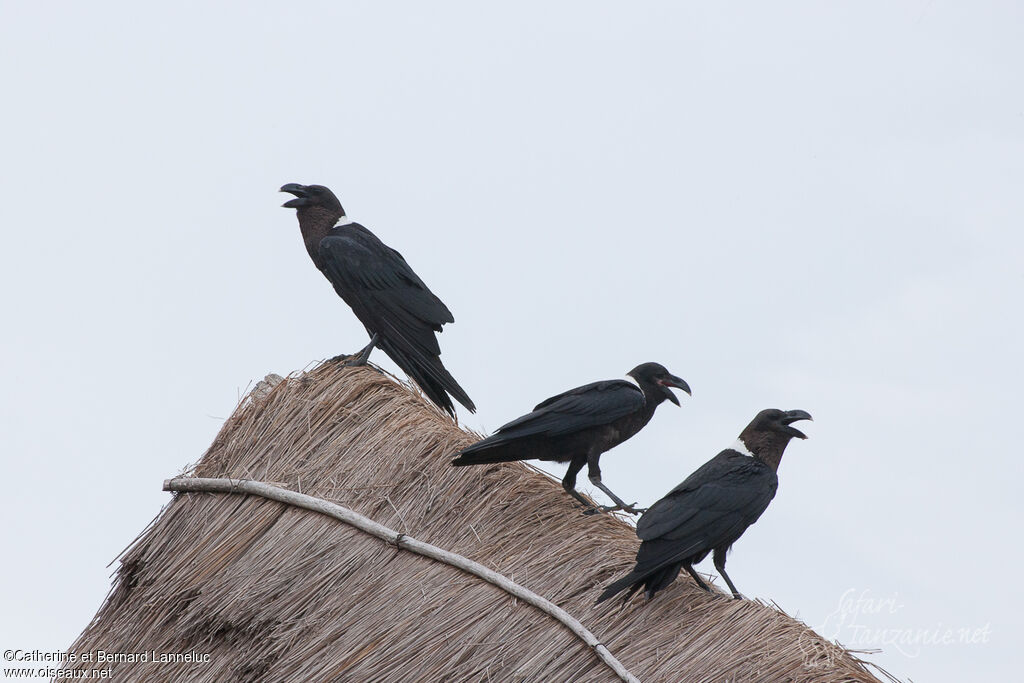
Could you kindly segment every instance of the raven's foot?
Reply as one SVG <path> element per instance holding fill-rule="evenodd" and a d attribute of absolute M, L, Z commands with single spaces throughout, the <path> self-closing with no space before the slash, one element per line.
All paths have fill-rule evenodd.
<path fill-rule="evenodd" d="M 740 593 L 736 592 L 735 591 L 732 595 L 734 600 L 746 600 L 747 598 Z"/>
<path fill-rule="evenodd" d="M 635 501 L 633 504 L 625 505 L 601 506 L 600 508 L 602 512 L 612 512 L 620 510 L 629 514 L 638 515 L 646 512 L 647 508 L 636 508 L 637 503 Z"/>
<path fill-rule="evenodd" d="M 365 366 L 371 353 L 376 346 L 379 340 L 379 335 L 374 333 L 369 343 L 355 356 L 345 361 L 344 366 L 351 367 Z"/>
<path fill-rule="evenodd" d="M 573 488 L 565 487 L 565 490 L 574 498 L 575 502 L 582 506 L 583 510 L 582 514 L 587 515 L 595 514 L 599 511 L 594 503 L 588 500 Z"/>
<path fill-rule="evenodd" d="M 636 503 L 632 503 L 634 504 L 622 506 L 618 505 L 606 506 L 593 506 L 583 511 L 583 515 L 591 515 L 621 511 L 625 512 L 629 514 L 638 515 L 644 513 L 648 508 L 635 508 Z"/>
<path fill-rule="evenodd" d="M 340 354 L 331 358 L 326 362 L 331 363 L 340 363 L 346 367 L 353 367 L 364 366 L 368 364 L 367 360 L 358 355 L 348 354 Z"/>
<path fill-rule="evenodd" d="M 693 579 L 698 587 L 707 593 L 714 594 L 714 593 L 710 587 L 698 574 L 692 567 L 692 565 L 684 565 L 684 567 L 688 573 Z"/>
<path fill-rule="evenodd" d="M 347 354 L 340 354 L 329 359 L 324 363 L 337 363 L 344 367 L 366 367 L 378 372 L 382 372 L 380 369 L 374 366 L 370 365 L 366 359 L 361 359 L 359 356 Z"/>

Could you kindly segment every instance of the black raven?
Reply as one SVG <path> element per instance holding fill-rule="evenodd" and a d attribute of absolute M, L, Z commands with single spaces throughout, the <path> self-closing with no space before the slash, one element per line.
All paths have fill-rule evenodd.
<path fill-rule="evenodd" d="M 626 601 L 643 586 L 648 598 L 674 581 L 681 569 L 685 569 L 703 590 L 711 591 L 691 566 L 702 560 L 712 551 L 714 564 L 737 599 L 742 597 L 725 571 L 726 553 L 747 528 L 759 518 L 775 495 L 778 485 L 777 470 L 786 446 L 793 437 L 805 439 L 805 435 L 790 425 L 795 421 L 812 419 L 810 414 L 801 410 L 784 411 L 769 409 L 761 411 L 743 431 L 735 444 L 711 459 L 655 504 L 637 522 L 637 534 L 642 541 L 633 571 L 608 586 L 596 602 L 601 602 L 628 588 Z"/>
<path fill-rule="evenodd" d="M 659 404 L 667 399 L 679 406 L 679 401 L 668 387 L 676 387 L 690 394 L 690 389 L 685 381 L 671 374 L 664 366 L 654 362 L 641 364 L 629 372 L 626 379 L 602 381 L 582 386 L 547 399 L 536 406 L 532 412 L 500 427 L 496 433 L 460 451 L 452 462 L 458 466 L 535 459 L 570 463 L 562 484 L 565 490 L 593 512 L 592 504 L 575 490 L 576 476 L 586 463 L 590 481 L 608 495 L 617 505 L 599 508 L 606 511 L 621 509 L 632 514 L 639 514 L 634 507 L 625 503 L 603 484 L 598 463 L 601 454 L 634 435 L 649 422 Z"/>
<path fill-rule="evenodd" d="M 476 410 L 472 401 L 440 361 L 440 348 L 434 332 L 442 332 L 442 324 L 455 322 L 453 315 L 441 300 L 433 294 L 413 271 L 399 252 L 389 247 L 363 226 L 350 220 L 336 197 L 326 186 L 290 183 L 279 189 L 296 197 L 284 203 L 284 208 L 295 208 L 306 249 L 314 263 L 333 285 L 336 292 L 352 309 L 371 337 L 370 343 L 353 359 L 346 362 L 350 365 L 365 365 L 373 347 L 378 346 L 413 379 L 433 402 L 454 416 L 452 397 L 472 412 Z"/>

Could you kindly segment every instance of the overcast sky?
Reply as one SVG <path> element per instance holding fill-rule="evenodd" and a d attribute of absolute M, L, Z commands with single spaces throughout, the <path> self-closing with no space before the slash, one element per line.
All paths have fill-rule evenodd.
<path fill-rule="evenodd" d="M 991 680 L 1016 668 L 1021 638 L 1020 445 L 1024 278 L 1024 49 L 1021 4 L 926 1 L 902 3 L 516 3 L 507 11 L 470 3 L 6 3 L 0 9 L 2 291 L 4 314 L 0 417 L 3 463 L 0 647 L 49 650 L 66 649 L 90 620 L 110 587 L 111 561 L 169 501 L 160 483 L 199 457 L 251 382 L 364 346 L 366 333 L 310 262 L 278 186 L 291 181 L 332 186 L 350 214 L 399 251 L 456 315 L 441 337 L 445 363 L 480 408 L 464 424 L 488 432 L 554 393 L 656 360 L 690 382 L 694 398 L 660 408 L 648 429 L 601 460 L 605 483 L 624 498 L 648 505 L 722 449 L 761 408 L 806 409 L 816 417 L 782 461 L 779 494 L 760 522 L 734 547 L 729 573 L 745 595 L 770 600 L 847 646 L 884 651 L 869 657 L 899 676 L 920 680 Z M 980 642 L 937 644 L 947 629 L 972 634 Z"/>

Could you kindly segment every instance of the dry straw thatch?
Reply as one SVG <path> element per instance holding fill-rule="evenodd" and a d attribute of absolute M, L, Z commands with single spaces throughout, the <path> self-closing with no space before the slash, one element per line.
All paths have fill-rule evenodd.
<path fill-rule="evenodd" d="M 611 516 L 584 517 L 553 479 L 521 463 L 465 468 L 450 467 L 450 455 L 476 439 L 415 393 L 372 369 L 329 364 L 253 392 L 228 421 L 192 473 L 198 477 L 229 477 L 264 481 L 338 503 L 391 528 L 479 562 L 556 603 L 585 624 L 637 678 L 645 681 L 876 681 L 859 659 L 771 606 L 706 593 L 681 579 L 650 603 L 638 598 L 623 608 L 618 600 L 592 606 L 602 586 L 631 566 L 638 543 L 631 526 Z M 599 682 L 619 680 L 588 646 L 549 616 L 456 568 L 410 553 L 322 515 L 258 497 L 218 494 L 179 494 L 124 554 L 111 595 L 70 650 L 209 654 L 209 663 L 113 663 L 113 680 L 238 681 L 486 681 Z"/>

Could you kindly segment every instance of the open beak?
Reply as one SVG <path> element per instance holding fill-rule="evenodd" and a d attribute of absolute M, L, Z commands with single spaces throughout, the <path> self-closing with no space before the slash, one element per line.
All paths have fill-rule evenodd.
<path fill-rule="evenodd" d="M 281 187 L 279 191 L 294 194 L 296 198 L 288 201 L 281 205 L 284 208 L 299 208 L 306 205 L 308 196 L 305 186 L 295 183 L 290 183 Z"/>
<path fill-rule="evenodd" d="M 682 379 L 672 375 L 657 381 L 661 386 L 666 387 L 665 392 L 667 398 L 678 406 L 680 406 L 680 402 L 673 392 L 668 389 L 668 387 L 677 388 L 692 396 L 691 390 L 688 384 Z"/>
<path fill-rule="evenodd" d="M 812 417 L 808 412 L 801 410 L 786 411 L 786 415 L 782 422 L 784 426 L 783 431 L 791 436 L 805 440 L 808 437 L 800 431 L 789 425 L 794 422 L 801 420 L 806 420 L 813 421 Z"/>

